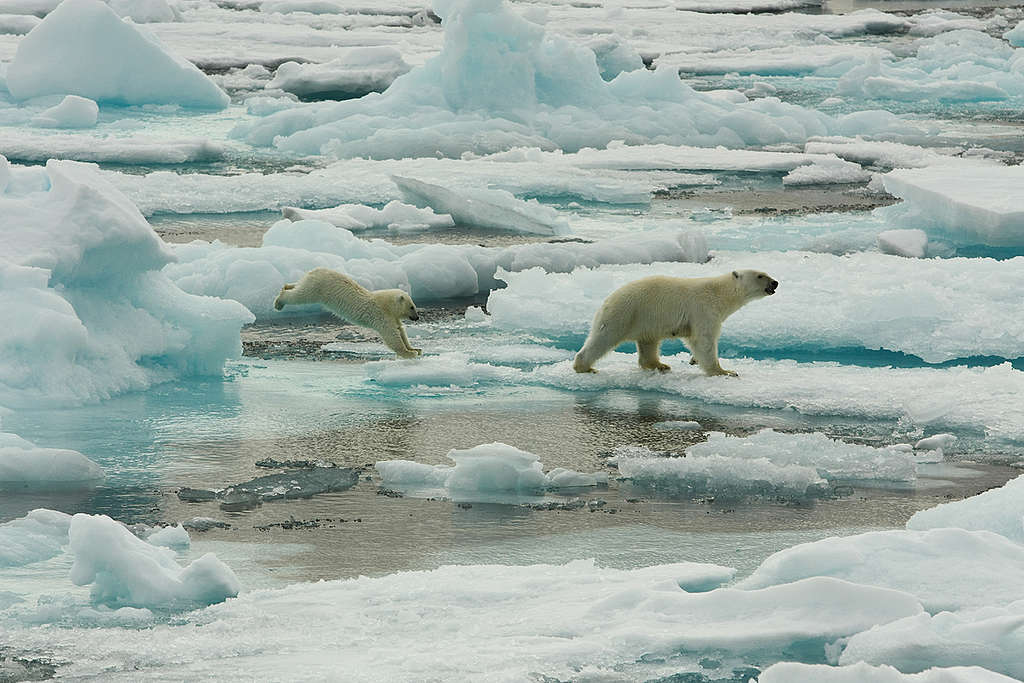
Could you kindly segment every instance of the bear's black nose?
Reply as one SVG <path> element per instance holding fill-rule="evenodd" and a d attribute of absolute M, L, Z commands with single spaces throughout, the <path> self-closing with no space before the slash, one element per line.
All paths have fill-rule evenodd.
<path fill-rule="evenodd" d="M 768 294 L 774 294 L 777 288 L 779 283 L 775 280 L 771 280 L 771 281 L 767 287 L 766 290 Z"/>
<path fill-rule="evenodd" d="M 417 321 L 419 318 L 418 314 L 416 313 L 412 313 L 409 317 L 409 319 L 413 321 Z"/>

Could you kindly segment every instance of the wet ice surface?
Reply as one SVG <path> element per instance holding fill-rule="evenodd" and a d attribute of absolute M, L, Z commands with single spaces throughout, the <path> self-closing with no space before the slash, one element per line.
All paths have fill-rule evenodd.
<path fill-rule="evenodd" d="M 648 272 L 630 263 L 582 276 L 526 274 L 479 285 L 474 296 L 423 301 L 409 337 L 428 354 L 415 364 L 397 362 L 375 334 L 315 312 L 262 319 L 241 329 L 243 359 L 228 363 L 224 380 L 182 377 L 96 403 L 60 408 L 39 405 L 3 414 L 0 472 L 11 462 L 21 483 L 0 495 L 0 628 L 14 637 L 0 646 L 0 679 L 71 677 L 293 677 L 281 648 L 304 659 L 303 675 L 336 675 L 339 659 L 355 671 L 392 678 L 605 678 L 644 680 L 681 673 L 742 682 L 781 657 L 808 662 L 894 664 L 904 671 L 975 664 L 1020 677 L 1020 630 L 992 631 L 1021 618 L 1018 484 L 970 499 L 1019 475 L 1023 446 L 1019 333 L 999 280 L 1015 281 L 1024 247 L 1013 175 L 999 165 L 1023 159 L 1021 55 L 1000 39 L 1024 17 L 1022 8 L 979 1 L 908 2 L 831 3 L 790 14 L 791 1 L 513 3 L 514 10 L 545 26 L 552 55 L 534 49 L 522 24 L 504 23 L 512 53 L 564 84 L 585 72 L 584 88 L 492 89 L 479 70 L 455 86 L 415 74 L 419 84 L 492 109 L 527 102 L 536 108 L 507 124 L 442 105 L 423 124 L 399 111 L 410 98 L 301 105 L 285 89 L 312 100 L 383 88 L 407 66 L 418 70 L 445 45 L 438 18 L 413 1 L 372 8 L 339 2 L 181 3 L 174 20 L 144 24 L 168 49 L 193 61 L 232 101 L 216 113 L 174 104 L 99 101 L 97 119 L 55 111 L 62 94 L 22 102 L 8 94 L 14 51 L 34 19 L 54 3 L 0 2 L 0 153 L 15 164 L 38 164 L 53 156 L 100 163 L 105 180 L 129 198 L 168 244 L 218 240 L 230 247 L 258 248 L 285 206 L 317 211 L 347 204 L 364 217 L 405 196 L 395 174 L 431 184 L 424 203 L 448 203 L 454 226 L 360 228 L 359 238 L 406 245 L 512 247 L 565 240 L 571 245 L 686 231 L 704 236 L 712 263 L 655 267 L 687 275 L 736 264 L 786 270 L 780 297 L 726 323 L 722 362 L 742 375 L 719 386 L 692 370 L 680 343 L 665 344 L 669 375 L 643 374 L 628 347 L 604 359 L 596 377 L 577 377 L 568 366 L 605 291 L 593 286 Z M 521 450 L 515 486 L 494 481 L 499 456 L 456 480 L 451 450 L 505 453 L 499 442 Z M 833 272 L 866 306 L 830 319 L 808 271 Z M 863 664 L 857 669 L 774 668 L 775 680 L 830 680 L 829 675 L 919 681 Z M 70 295 L 90 325 L 102 301 L 84 279 L 61 291 L 24 275 L 19 265 L 4 276 L 31 279 L 31 292 Z M 660 87 L 641 71 L 612 88 L 580 69 L 576 44 L 593 50 L 602 81 L 645 64 L 665 67 Z M 338 50 L 386 57 L 387 73 L 343 68 Z M 632 107 L 664 94 L 683 115 L 668 122 Z M 0 196 L 25 192 L 24 172 L 0 164 Z M 413 461 L 419 481 L 381 478 L 395 461 Z M 677 124 L 697 109 L 723 126 L 685 131 Z M 181 614 L 181 604 L 218 602 L 236 590 L 232 570 L 243 593 L 221 607 Z M 518 220 L 538 220 L 558 238 L 507 231 Z M 36 508 L 108 516 L 130 525 L 137 539 L 99 517 L 65 518 Z M 59 454 L 53 467 L 26 471 L 19 457 Z M 333 119 L 344 110 L 371 117 L 354 132 Z M 241 271 L 234 297 L 250 296 L 261 279 Z M 441 648 L 421 634 L 443 632 L 470 649 Z M 662 140 L 756 148 L 702 150 L 664 145 Z M 139 574 L 124 558 L 138 552 L 160 568 Z M 723 581 L 770 593 L 713 592 Z M 509 653 L 537 655 L 536 664 L 508 664 Z M 674 68 L 697 93 L 675 89 Z M 51 470 L 83 470 L 68 484 Z M 893 260 L 892 251 L 942 260 Z M 401 656 L 380 656 L 379 642 L 391 643 Z M 1009 321 L 993 334 L 984 314 Z M 528 614 L 521 631 L 503 614 Z M 562 307 L 552 293 L 578 287 Z M 695 630 L 679 614 L 705 614 Z M 336 158 L 363 151 L 383 160 Z M 900 284 L 926 279 L 911 296 Z M 154 623 L 168 648 L 153 647 Z M 889 184 L 870 177 L 897 168 Z"/>

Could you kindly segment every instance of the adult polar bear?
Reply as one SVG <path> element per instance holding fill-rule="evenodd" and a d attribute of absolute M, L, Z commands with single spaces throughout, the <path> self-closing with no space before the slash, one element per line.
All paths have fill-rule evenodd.
<path fill-rule="evenodd" d="M 637 342 L 639 366 L 645 369 L 667 371 L 671 368 L 660 361 L 660 344 L 663 339 L 676 337 L 685 340 L 691 352 L 691 364 L 698 364 L 707 375 L 725 375 L 738 376 L 735 372 L 723 369 L 718 360 L 718 341 L 723 321 L 746 303 L 775 293 L 779 282 L 762 272 L 753 270 L 738 270 L 715 277 L 687 278 L 652 276 L 627 283 L 608 296 L 595 316 L 592 327 L 583 347 L 575 357 L 573 368 L 579 373 L 594 372 L 593 363 L 624 341 L 631 340 Z"/>
<path fill-rule="evenodd" d="M 414 303 L 409 294 L 399 289 L 369 291 L 344 274 L 325 268 L 317 268 L 305 274 L 298 283 L 284 285 L 274 303 L 275 309 L 280 310 L 287 304 L 297 305 L 319 303 L 336 315 L 352 323 L 375 330 L 380 334 L 385 344 L 401 357 L 410 358 L 421 355 L 421 349 L 411 347 L 401 319 L 418 320 L 418 314 Z"/>

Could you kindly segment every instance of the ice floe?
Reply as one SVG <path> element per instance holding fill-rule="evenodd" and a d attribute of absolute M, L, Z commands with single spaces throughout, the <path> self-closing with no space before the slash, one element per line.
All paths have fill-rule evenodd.
<path fill-rule="evenodd" d="M 908 529 L 920 530 L 953 527 L 972 530 L 986 530 L 1000 534 L 1019 543 L 1024 543 L 1024 475 L 1012 480 L 1005 485 L 959 501 L 947 503 L 915 513 L 906 524 Z"/>
<path fill-rule="evenodd" d="M 0 491 L 13 491 L 43 488 L 68 488 L 94 485 L 105 477 L 101 467 L 78 451 L 53 448 L 42 448 L 12 433 L 0 431 Z"/>
<path fill-rule="evenodd" d="M 125 197 L 96 175 L 93 168 L 71 162 L 50 162 L 44 167 L 13 169 L 0 157 L 0 212 L 5 216 L 0 228 L 0 301 L 11 322 L 0 333 L 0 404 L 26 406 L 36 399 L 69 403 L 105 398 L 127 390 L 147 388 L 155 383 L 186 375 L 220 373 L 225 359 L 240 354 L 239 328 L 253 317 L 235 302 L 192 296 L 182 291 L 158 270 L 175 257 Z"/>
<path fill-rule="evenodd" d="M 450 214 L 436 213 L 430 207 L 421 208 L 394 200 L 379 209 L 359 204 L 346 204 L 326 209 L 304 209 L 293 207 L 286 207 L 281 211 L 284 217 L 293 221 L 314 219 L 328 222 L 336 226 L 355 231 L 374 229 L 386 229 L 399 231 L 454 227 L 454 220 Z"/>
<path fill-rule="evenodd" d="M 70 552 L 75 556 L 70 578 L 75 585 L 92 585 L 91 596 L 95 603 L 111 606 L 126 606 L 153 609 L 184 609 L 216 603 L 238 594 L 240 586 L 234 572 L 209 552 L 183 568 L 178 563 L 172 550 L 151 545 L 136 537 L 124 526 L 106 516 L 78 514 L 71 518 L 68 535 Z"/>
<path fill-rule="evenodd" d="M 887 587 L 914 595 L 929 612 L 1004 605 L 1024 598 L 1024 583 L 1005 578 L 1024 576 L 1024 546 L 992 532 L 947 528 L 937 528 L 928 531 L 888 530 L 843 537 L 834 537 L 795 546 L 778 552 L 766 559 L 754 573 L 737 584 L 739 588 L 760 588 L 788 583 L 814 576 L 831 576 L 859 584 Z"/>
<path fill-rule="evenodd" d="M 9 159 L 27 162 L 44 162 L 52 158 L 57 158 L 88 162 L 136 164 L 180 164 L 218 161 L 225 157 L 229 148 L 225 144 L 202 138 L 190 138 L 175 140 L 162 139 L 141 135 L 128 138 L 99 136 L 63 132 L 46 134 L 19 133 L 11 134 L 0 133 L 0 146 Z"/>
<path fill-rule="evenodd" d="M 167 51 L 151 36 L 132 24 L 124 22 L 109 6 L 98 0 L 65 0 L 19 43 L 17 53 L 7 69 L 6 86 L 16 99 L 22 100 L 49 94 L 74 94 L 101 102 L 114 102 L 124 104 L 173 103 L 194 107 L 221 109 L 228 105 L 228 96 L 193 65 Z"/>
<path fill-rule="evenodd" d="M 879 210 L 893 222 L 963 243 L 1003 247 L 1024 245 L 1024 195 L 1019 191 L 1024 185 L 1024 166 L 959 164 L 951 166 L 932 166 L 924 168 L 895 170 L 881 177 L 886 191 L 904 200 L 901 204 Z"/>
<path fill-rule="evenodd" d="M 96 126 L 99 108 L 95 101 L 74 95 L 68 95 L 58 104 L 44 111 L 33 119 L 34 124 L 41 127 L 58 128 L 88 128 Z"/>
<path fill-rule="evenodd" d="M 515 270 L 538 267 L 546 270 L 566 272 L 578 267 L 608 263 L 635 263 L 656 260 L 705 260 L 708 253 L 701 234 L 687 231 L 646 234 L 639 238 L 619 238 L 590 243 L 536 243 L 492 248 L 475 245 L 450 245 L 423 243 L 397 245 L 378 239 L 368 241 L 359 239 L 350 231 L 319 220 L 279 221 L 264 236 L 261 248 L 232 248 L 219 243 L 194 242 L 174 248 L 179 262 L 170 264 L 163 270 L 179 287 L 191 293 L 230 298 L 241 302 L 260 318 L 281 314 L 273 310 L 273 301 L 282 286 L 316 267 L 326 267 L 345 272 L 370 289 L 400 288 L 410 292 L 417 303 L 473 295 L 498 286 L 494 276 L 498 269 Z M 316 308 L 295 308 L 300 312 Z"/>
<path fill-rule="evenodd" d="M 970 666 L 953 666 L 946 668 L 939 666 L 932 660 L 925 663 L 922 671 L 915 673 L 903 673 L 895 667 L 886 665 L 874 666 L 864 663 L 857 663 L 839 667 L 820 664 L 805 664 L 790 662 L 774 664 L 763 671 L 758 677 L 758 683 L 1010 683 L 1013 679 L 980 667 Z"/>
<path fill-rule="evenodd" d="M 272 79 L 265 85 L 267 89 L 278 89 L 295 94 L 301 98 L 342 100 L 361 97 L 371 92 L 382 92 L 399 76 L 409 71 L 410 67 L 402 58 L 401 53 L 390 47 L 361 47 L 340 51 L 339 56 L 328 62 L 320 64 L 300 64 L 296 62 L 286 62 L 277 68 Z"/>
<path fill-rule="evenodd" d="M 545 473 L 539 456 L 503 443 L 495 442 L 461 450 L 453 448 L 446 456 L 456 464 L 452 466 L 437 465 L 433 466 L 406 460 L 377 461 L 375 467 L 381 478 L 381 485 L 389 488 L 410 489 L 439 489 L 456 500 L 473 500 L 482 495 L 502 494 L 535 496 L 552 489 L 596 486 L 608 483 L 606 472 L 584 473 L 558 468 Z"/>
<path fill-rule="evenodd" d="M 719 252 L 706 264 L 659 264 L 578 270 L 570 274 L 545 273 L 535 270 L 497 274 L 509 287 L 491 292 L 487 307 L 494 325 L 505 330 L 527 330 L 582 342 L 595 312 L 608 294 L 628 281 L 655 274 L 689 277 L 716 275 L 734 269 L 752 268 L 768 272 L 781 283 L 777 295 L 742 308 L 724 324 L 720 346 L 759 351 L 791 349 L 882 349 L 914 355 L 930 363 L 982 355 L 1013 359 L 1024 357 L 1024 327 L 1017 328 L 1018 291 L 1024 287 L 1021 260 L 955 259 L 910 260 L 874 253 L 858 253 L 845 256 L 799 252 Z M 557 300 L 549 298 L 552 291 L 559 291 Z M 995 329 L 990 322 L 1001 320 Z"/>

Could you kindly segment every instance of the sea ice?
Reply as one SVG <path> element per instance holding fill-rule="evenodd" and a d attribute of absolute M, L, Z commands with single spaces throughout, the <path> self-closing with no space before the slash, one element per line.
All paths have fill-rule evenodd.
<path fill-rule="evenodd" d="M 96 126 L 99 108 L 95 101 L 75 95 L 67 95 L 59 104 L 44 111 L 33 119 L 34 124 L 41 127 L 58 128 L 88 128 Z"/>
<path fill-rule="evenodd" d="M 608 266 L 569 273 L 544 273 L 538 270 L 498 273 L 497 278 L 506 282 L 509 287 L 492 291 L 486 304 L 495 327 L 552 335 L 581 344 L 602 301 L 615 289 L 632 280 L 651 275 L 694 277 L 717 275 L 733 269 L 752 268 L 768 272 L 781 283 L 776 295 L 743 307 L 723 324 L 721 346 L 763 352 L 768 350 L 881 349 L 915 355 L 930 364 L 985 354 L 1008 359 L 1024 358 L 1024 321 L 1017 314 L 1019 307 L 1018 291 L 1024 291 L 1024 257 L 1000 261 L 985 259 L 943 259 L 913 260 L 872 253 L 857 253 L 844 256 L 798 252 L 717 252 L 709 263 L 654 264 L 643 266 Z M 560 292 L 557 300 L 550 298 L 551 291 Z M 991 320 L 1001 321 L 994 329 Z"/>
<path fill-rule="evenodd" d="M 937 528 L 925 531 L 893 530 L 870 532 L 853 536 L 828 538 L 787 548 L 768 557 L 757 570 L 737 584 L 737 588 L 758 589 L 817 576 L 829 576 L 860 584 L 891 588 L 914 595 L 929 612 L 1004 605 L 1012 601 L 1024 599 L 1024 581 L 1007 581 L 1008 577 L 1024 577 L 1024 547 L 995 533 L 948 528 Z"/>
<path fill-rule="evenodd" d="M 933 661 L 924 665 L 930 667 L 918 673 L 902 673 L 896 668 L 886 665 L 874 666 L 864 663 L 858 663 L 838 667 L 826 665 L 804 664 L 792 662 L 781 662 L 773 665 L 764 670 L 757 678 L 758 683 L 1010 683 L 1014 680 L 1002 675 L 979 667 L 969 666 L 953 666 L 946 668 L 935 666 Z"/>
<path fill-rule="evenodd" d="M 181 524 L 161 527 L 151 531 L 145 538 L 146 542 L 153 546 L 164 547 L 176 550 L 184 550 L 190 548 L 191 540 L 187 531 Z"/>
<path fill-rule="evenodd" d="M 93 486 L 105 477 L 101 467 L 78 451 L 53 448 L 42 448 L 12 433 L 0 431 L 0 491 L 15 491 L 40 488 L 64 488 Z"/>
<path fill-rule="evenodd" d="M 545 474 L 538 456 L 496 441 L 462 450 L 451 449 L 447 457 L 454 462 L 454 466 L 432 466 L 405 460 L 379 461 L 375 464 L 383 486 L 407 488 L 440 488 L 459 500 L 471 499 L 473 495 L 503 493 L 517 495 L 538 495 L 549 489 L 576 487 L 589 487 L 607 484 L 607 474 L 603 472 L 588 474 L 557 467 Z"/>
<path fill-rule="evenodd" d="M 73 94 L 99 101 L 125 104 L 170 103 L 202 108 L 222 109 L 228 105 L 229 97 L 192 64 L 168 52 L 152 36 L 133 24 L 124 22 L 110 7 L 99 0 L 65 0 L 19 43 L 17 53 L 7 69 L 7 88 L 16 99 L 22 100 L 49 94 Z"/>
<path fill-rule="evenodd" d="M 973 530 L 986 530 L 995 532 L 1019 543 L 1024 543 L 1024 474 L 1008 482 L 1004 486 L 992 489 L 963 500 L 942 504 L 932 508 L 915 513 L 906 524 L 908 529 L 922 530 L 949 527 Z"/>
<path fill-rule="evenodd" d="M 220 602 L 239 594 L 240 586 L 234 572 L 209 552 L 185 567 L 178 566 L 172 550 L 151 545 L 137 538 L 124 526 L 104 515 L 77 514 L 70 519 L 69 546 L 75 558 L 71 571 L 71 581 L 78 586 L 92 584 L 92 600 L 99 604 L 164 609 L 188 609 Z"/>
<path fill-rule="evenodd" d="M 45 167 L 11 168 L 0 158 L 0 265 L 0 303 L 10 324 L 0 329 L 0 405 L 23 407 L 37 399 L 67 403 L 95 400 L 181 376 L 222 373 L 224 359 L 241 354 L 239 328 L 253 319 L 238 303 L 185 294 L 158 270 L 175 257 L 130 202 L 97 175 L 92 167 L 72 162 L 50 161 Z"/>
<path fill-rule="evenodd" d="M 281 210 L 284 217 L 293 221 L 314 219 L 328 222 L 336 226 L 353 231 L 382 228 L 399 231 L 453 227 L 455 222 L 450 214 L 436 213 L 430 208 L 421 208 L 394 200 L 380 209 L 358 204 L 345 204 L 332 208 L 316 210 L 287 207 Z"/>
<path fill-rule="evenodd" d="M 904 200 L 903 204 L 876 210 L 894 222 L 954 240 L 960 243 L 996 246 L 1024 246 L 1024 194 L 1018 190 L 1024 186 L 1024 166 L 983 165 L 979 164 L 955 164 L 913 169 L 897 169 L 881 177 L 886 191 Z"/>
<path fill-rule="evenodd" d="M 1021 21 L 1011 30 L 1003 34 L 1003 38 L 1009 42 L 1013 47 L 1024 47 L 1024 21 Z"/>
<path fill-rule="evenodd" d="M 934 666 L 974 665 L 1010 676 L 1016 681 L 1024 677 L 1024 662 L 1019 655 L 1024 644 L 1024 601 L 1018 601 L 953 612 L 945 611 L 934 614 L 920 614 L 875 627 L 855 635 L 846 642 L 838 663 L 845 665 L 857 662 L 887 663 L 905 670 L 918 670 Z M 1020 573 L 1004 577 L 1018 578 Z M 1003 579 L 1000 589 L 1008 583 Z"/>
<path fill-rule="evenodd" d="M 71 516 L 61 512 L 45 509 L 34 509 L 24 517 L 0 524 L 0 567 L 16 567 L 51 558 L 60 554 L 67 543 Z"/>
<path fill-rule="evenodd" d="M 925 257 L 928 241 L 927 234 L 921 230 L 911 229 L 913 230 L 892 230 L 879 233 L 878 238 L 878 246 L 880 251 L 885 254 L 915 258 L 921 258 Z"/>
<path fill-rule="evenodd" d="M 783 179 L 783 185 L 840 184 L 865 183 L 871 180 L 872 174 L 861 168 L 859 164 L 843 160 L 833 155 L 829 155 L 813 164 L 799 167 L 789 172 Z"/>
<path fill-rule="evenodd" d="M 174 247 L 178 262 L 167 265 L 164 271 L 179 287 L 191 293 L 230 298 L 241 302 L 260 318 L 281 314 L 273 309 L 274 298 L 285 283 L 296 281 L 306 272 L 316 267 L 327 267 L 345 272 L 369 289 L 400 288 L 410 292 L 416 303 L 476 295 L 498 286 L 495 275 L 499 268 L 512 271 L 537 267 L 552 271 L 568 272 L 577 267 L 609 263 L 640 263 L 663 259 L 706 260 L 706 245 L 701 234 L 687 231 L 660 233 L 655 232 L 588 243 L 534 243 L 492 248 L 469 244 L 457 245 L 418 243 L 395 245 L 380 239 L 361 240 L 348 230 L 319 220 L 279 221 L 265 233 L 261 248 L 232 248 L 220 243 L 195 242 Z M 316 310 L 308 306 L 295 311 Z"/>
<path fill-rule="evenodd" d="M 403 60 L 400 52 L 392 47 L 360 47 L 339 51 L 339 56 L 326 63 L 318 64 L 301 64 L 289 61 L 281 64 L 265 87 L 269 89 L 278 89 L 295 94 L 301 98 L 342 100 L 361 97 L 372 92 L 382 92 L 399 76 L 409 71 L 411 67 Z"/>
<path fill-rule="evenodd" d="M 537 200 L 523 201 L 504 190 L 484 189 L 452 189 L 411 178 L 392 176 L 393 180 L 408 202 L 451 215 L 455 222 L 465 225 L 533 234 L 548 235 L 565 235 L 571 232 L 567 219 L 552 208 L 539 204 Z"/>
<path fill-rule="evenodd" d="M 130 164 L 178 164 L 211 162 L 223 159 L 227 155 L 228 147 L 221 143 L 202 138 L 189 138 L 170 140 L 141 135 L 128 138 L 69 133 L 39 135 L 25 132 L 7 134 L 0 133 L 0 147 L 10 159 L 28 162 L 45 162 L 52 158 L 57 158 L 88 162 Z"/>

